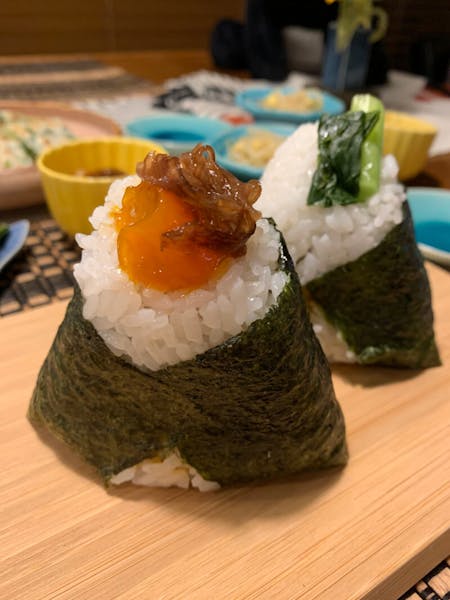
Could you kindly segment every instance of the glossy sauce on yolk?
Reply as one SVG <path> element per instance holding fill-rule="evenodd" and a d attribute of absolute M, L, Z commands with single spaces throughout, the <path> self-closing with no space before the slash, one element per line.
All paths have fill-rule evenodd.
<path fill-rule="evenodd" d="M 179 242 L 166 238 L 162 235 L 194 220 L 194 214 L 190 206 L 180 197 L 173 193 L 143 181 L 139 186 L 126 188 L 121 208 L 114 213 L 115 224 L 118 231 L 118 249 L 119 265 L 132 281 L 160 291 L 191 290 L 202 286 L 222 272 L 226 255 L 219 251 L 187 241 Z"/>

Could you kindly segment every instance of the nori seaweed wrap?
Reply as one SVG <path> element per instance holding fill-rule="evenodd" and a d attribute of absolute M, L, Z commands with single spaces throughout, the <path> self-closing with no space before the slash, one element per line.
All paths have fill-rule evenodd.
<path fill-rule="evenodd" d="M 403 220 L 388 233 L 379 245 L 353 261 L 330 271 L 308 283 L 306 289 L 310 301 L 340 333 L 357 361 L 362 364 L 377 364 L 396 367 L 423 368 L 438 366 L 440 362 L 434 336 L 430 288 L 422 257 L 416 244 L 410 210 L 406 201 L 403 207 Z"/>
<path fill-rule="evenodd" d="M 280 146 L 262 177 L 262 193 L 256 205 L 267 216 L 273 216 L 284 235 L 307 299 L 314 329 L 330 362 L 350 362 L 412 368 L 425 368 L 440 365 L 433 329 L 433 317 L 430 288 L 423 261 L 416 244 L 410 211 L 406 201 L 403 187 L 397 181 L 398 168 L 393 156 L 382 157 L 383 109 L 381 102 L 370 96 L 355 96 L 350 113 L 331 117 L 324 116 L 318 125 L 309 124 L 302 126 Z"/>
<path fill-rule="evenodd" d="M 260 219 L 248 241 L 245 257 L 241 250 L 226 273 L 205 287 L 201 294 L 220 292 L 215 305 L 224 307 L 215 326 L 211 321 L 211 302 L 198 310 L 197 318 L 210 330 L 209 347 L 201 351 L 195 345 L 190 357 L 165 359 L 157 366 L 141 358 L 146 354 L 141 348 L 143 319 L 152 318 L 152 327 L 161 327 L 161 315 L 146 306 L 134 309 L 134 293 L 139 287 L 141 302 L 149 301 L 141 287 L 128 281 L 125 298 L 131 314 L 121 314 L 117 277 L 125 277 L 119 269 L 102 264 L 102 275 L 90 274 L 96 244 L 105 243 L 105 214 L 112 215 L 111 202 L 120 204 L 130 188 L 130 179 L 114 185 L 105 206 L 94 213 L 93 222 L 97 229 L 93 234 L 79 239 L 84 248 L 81 266 L 76 271 L 78 286 L 39 375 L 29 409 L 29 417 L 33 423 L 45 425 L 53 434 L 65 442 L 94 467 L 105 482 L 120 483 L 128 480 L 148 485 L 177 485 L 213 489 L 218 486 L 283 477 L 305 470 L 345 465 L 347 458 L 344 418 L 335 397 L 328 364 L 312 328 L 298 278 L 282 237 L 271 221 Z M 254 290 L 260 279 L 267 279 L 267 268 L 256 263 L 257 249 L 271 250 L 274 262 L 267 289 L 246 300 L 252 311 L 260 293 L 265 299 L 249 321 L 244 314 L 238 327 L 225 323 L 226 303 L 222 297 L 228 288 L 230 304 L 237 299 L 235 275 L 240 272 L 240 287 L 245 284 L 245 273 L 256 272 L 255 280 L 247 284 Z M 168 292 L 150 293 L 151 301 L 175 298 L 171 307 L 175 326 L 154 342 L 150 350 L 162 353 L 161 347 L 179 328 L 182 320 L 193 307 L 185 303 L 199 291 L 188 293 Z M 108 318 L 103 296 L 97 297 L 93 287 L 102 285 L 104 273 L 114 290 L 112 311 L 120 327 L 105 329 Z M 136 346 L 120 345 L 125 326 L 136 332 Z M 184 322 L 184 333 L 194 339 L 196 330 L 189 321 Z M 184 356 L 186 343 L 177 343 L 177 352 Z M 242 301 L 232 307 L 237 321 Z M 97 304 L 94 317 L 93 298 Z"/>

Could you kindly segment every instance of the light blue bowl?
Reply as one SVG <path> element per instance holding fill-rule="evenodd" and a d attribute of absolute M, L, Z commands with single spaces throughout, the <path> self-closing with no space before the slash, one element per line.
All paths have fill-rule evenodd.
<path fill-rule="evenodd" d="M 223 167 L 227 169 L 242 180 L 246 181 L 250 179 L 259 179 L 262 175 L 264 168 L 250 165 L 232 160 L 228 155 L 228 150 L 230 146 L 242 137 L 255 130 L 266 130 L 287 137 L 293 133 L 296 129 L 295 125 L 282 124 L 278 123 L 261 123 L 261 124 L 237 127 L 213 140 L 211 143 L 216 153 L 217 162 Z"/>
<path fill-rule="evenodd" d="M 171 154 L 179 154 L 183 152 L 189 151 L 198 143 L 209 144 L 212 139 L 229 130 L 232 126 L 219 120 L 202 117 L 198 117 L 191 115 L 170 115 L 164 116 L 144 117 L 131 122 L 126 125 L 126 131 L 129 135 L 140 138 L 149 139 L 161 144 Z"/>
<path fill-rule="evenodd" d="M 413 219 L 416 238 L 422 253 L 427 258 L 445 266 L 450 267 L 450 191 L 441 189 L 429 188 L 412 187 L 407 189 L 407 197 L 411 210 Z"/>
<path fill-rule="evenodd" d="M 26 240 L 30 226 L 29 220 L 23 219 L 9 224 L 9 230 L 4 239 L 0 243 L 0 271 L 9 263 L 22 248 Z"/>
<path fill-rule="evenodd" d="M 316 121 L 324 114 L 335 115 L 344 112 L 345 108 L 345 103 L 340 99 L 325 92 L 321 92 L 323 96 L 323 105 L 321 109 L 317 111 L 303 113 L 272 110 L 265 109 L 260 103 L 268 94 L 275 90 L 271 87 L 255 88 L 245 90 L 236 96 L 236 101 L 237 105 L 251 113 L 256 119 L 278 121 L 282 121 L 300 124 L 300 123 Z M 294 89 L 287 87 L 281 87 L 280 90 L 285 93 L 292 93 Z"/>

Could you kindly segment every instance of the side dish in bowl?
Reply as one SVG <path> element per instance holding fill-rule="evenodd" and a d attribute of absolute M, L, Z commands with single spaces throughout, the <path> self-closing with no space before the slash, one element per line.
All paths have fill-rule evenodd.
<path fill-rule="evenodd" d="M 0 110 L 0 170 L 20 168 L 33 165 L 38 155 L 49 148 L 74 139 L 74 135 L 61 119 L 57 117 L 47 117 L 37 116 L 6 110 Z"/>
<path fill-rule="evenodd" d="M 211 140 L 229 130 L 231 126 L 221 120 L 184 114 L 171 114 L 167 115 L 143 117 L 131 122 L 126 125 L 126 134 L 136 137 L 151 140 L 162 145 L 170 154 L 177 155 L 182 152 L 189 151 L 196 143 L 210 143 Z"/>
<path fill-rule="evenodd" d="M 89 233 L 91 229 L 88 219 L 95 207 L 102 203 L 106 193 L 113 181 L 122 176 L 132 174 L 138 161 L 143 156 L 152 151 L 165 152 L 162 147 L 150 141 L 123 137 L 109 137 L 99 139 L 85 140 L 72 142 L 47 151 L 39 157 L 37 164 L 41 177 L 48 206 L 53 216 L 63 230 L 70 235 L 77 233 Z"/>
<path fill-rule="evenodd" d="M 343 101 L 336 97 L 320 90 L 306 88 L 299 90 L 288 87 L 273 88 L 272 86 L 263 88 L 251 88 L 243 91 L 236 96 L 236 104 L 252 114 L 254 118 L 262 120 L 283 121 L 294 123 L 300 123 L 318 120 L 322 114 L 326 113 L 332 115 L 339 114 L 345 110 L 345 105 Z"/>
<path fill-rule="evenodd" d="M 212 145 L 216 152 L 218 162 L 237 176 L 245 180 L 261 177 L 264 169 L 276 150 L 286 138 L 294 132 L 296 128 L 294 125 L 275 123 L 266 123 L 254 125 L 238 127 L 213 140 Z"/>
<path fill-rule="evenodd" d="M 450 267 L 450 190 L 421 187 L 410 187 L 407 191 L 407 197 L 411 209 L 416 238 L 423 256 L 446 267 Z"/>
<path fill-rule="evenodd" d="M 430 123 L 407 113 L 392 111 L 386 111 L 384 129 L 384 154 L 393 154 L 398 162 L 399 168 L 399 176 L 400 180 L 407 180 L 419 174 L 426 164 L 430 147 L 437 133 L 436 127 Z"/>
<path fill-rule="evenodd" d="M 115 122 L 98 114 L 83 110 L 76 109 L 62 103 L 0 100 L 0 209 L 18 208 L 42 203 L 44 199 L 38 171 L 35 162 L 39 154 L 51 148 L 74 139 L 84 139 L 94 137 L 103 137 L 121 134 L 121 129 Z"/>

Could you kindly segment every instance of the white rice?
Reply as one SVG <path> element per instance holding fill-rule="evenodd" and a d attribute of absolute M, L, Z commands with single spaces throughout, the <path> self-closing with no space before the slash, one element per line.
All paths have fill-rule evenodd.
<path fill-rule="evenodd" d="M 183 461 L 180 456 L 178 451 L 176 450 L 163 460 L 157 461 L 151 459 L 145 460 L 138 464 L 124 470 L 114 476 L 110 479 L 110 483 L 117 485 L 127 482 L 132 482 L 132 484 L 153 487 L 179 487 L 187 490 L 190 486 L 198 489 L 203 492 L 212 491 L 219 489 L 221 485 L 216 482 L 203 479 L 199 473 L 194 468 Z"/>
<path fill-rule="evenodd" d="M 353 351 L 349 349 L 340 331 L 334 328 L 332 324 L 328 321 L 319 306 L 311 302 L 309 306 L 310 312 L 310 318 L 313 325 L 313 329 L 327 357 L 330 362 L 356 362 L 356 357 Z"/>
<path fill-rule="evenodd" d="M 265 219 L 258 221 L 256 231 L 248 242 L 246 255 L 235 261 L 222 278 L 210 286 L 187 293 L 162 293 L 133 283 L 119 267 L 117 252 L 117 235 L 111 214 L 113 208 L 121 205 L 124 189 L 139 182 L 134 176 L 112 183 L 104 205 L 97 208 L 90 219 L 95 230 L 89 235 L 77 235 L 77 241 L 83 250 L 81 262 L 75 266 L 74 273 L 85 300 L 83 311 L 84 318 L 92 322 L 99 334 L 113 353 L 126 358 L 140 369 L 153 371 L 189 359 L 221 343 L 245 329 L 254 321 L 264 316 L 271 305 L 275 303 L 287 280 L 286 275 L 278 270 L 279 235 Z"/>
<path fill-rule="evenodd" d="M 111 211 L 121 205 L 125 189 L 140 182 L 139 177 L 133 176 L 114 182 L 110 188 L 104 205 L 96 208 L 90 220 L 95 230 L 89 235 L 77 235 L 77 241 L 83 250 L 80 263 L 75 266 L 74 273 L 84 298 L 83 317 L 91 322 L 110 350 L 117 356 L 121 356 L 143 371 L 148 372 L 191 359 L 246 329 L 252 322 L 263 317 L 277 299 L 289 277 L 278 268 L 280 234 L 264 218 L 258 221 L 255 233 L 248 241 L 246 255 L 236 260 L 221 278 L 208 286 L 188 293 L 162 293 L 133 283 L 119 267 L 117 251 L 117 236 Z M 112 477 L 114 483 L 133 479 L 137 484 L 148 480 L 150 485 L 180 485 L 180 481 L 203 489 L 216 483 L 204 481 L 192 467 L 183 462 L 175 451 L 161 463 L 145 462 Z"/>
<path fill-rule="evenodd" d="M 272 216 L 283 233 L 298 274 L 303 285 L 331 270 L 354 260 L 378 245 L 390 230 L 402 221 L 402 205 L 406 197 L 402 185 L 397 182 L 398 166 L 393 156 L 387 156 L 383 158 L 380 191 L 365 202 L 343 206 L 324 207 L 307 205 L 307 199 L 313 176 L 317 166 L 318 144 L 318 123 L 302 125 L 279 147 L 265 169 L 262 179 L 262 193 L 255 206 L 266 216 Z M 347 347 L 340 334 L 326 320 L 317 306 L 311 316 L 316 333 L 329 360 L 354 362 L 355 356 Z"/>

